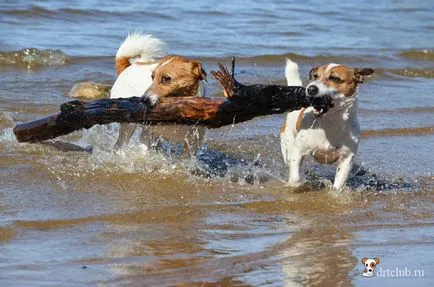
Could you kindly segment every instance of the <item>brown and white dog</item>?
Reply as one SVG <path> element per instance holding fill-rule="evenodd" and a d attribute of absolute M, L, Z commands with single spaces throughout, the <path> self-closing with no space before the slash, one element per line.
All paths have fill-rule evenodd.
<path fill-rule="evenodd" d="M 152 105 L 156 104 L 160 98 L 167 97 L 203 97 L 205 92 L 204 85 L 207 75 L 199 62 L 190 60 L 180 56 L 167 56 L 161 60 L 151 75 L 153 82 L 144 95 Z M 182 125 L 154 125 L 147 128 L 151 146 L 155 146 L 160 142 L 183 143 L 185 152 L 194 154 L 201 143 L 205 130 L 203 127 L 199 127 Z"/>
<path fill-rule="evenodd" d="M 374 272 L 376 267 L 380 262 L 379 258 L 368 258 L 364 257 L 361 261 L 365 268 L 363 272 L 362 271 L 362 276 L 367 277 L 371 277 L 375 276 L 375 274 Z"/>
<path fill-rule="evenodd" d="M 207 75 L 198 61 L 192 61 L 180 56 L 167 56 L 161 60 L 152 73 L 151 77 L 153 82 L 146 92 L 144 94 L 152 104 L 156 104 L 159 98 L 166 97 L 200 97 L 204 95 L 204 86 L 202 81 L 205 81 Z"/>
<path fill-rule="evenodd" d="M 156 104 L 159 97 L 174 96 L 204 96 L 204 87 L 203 83 L 206 79 L 206 75 L 200 63 L 178 56 L 166 56 L 165 47 L 164 43 L 160 40 L 150 35 L 146 35 L 138 33 L 134 33 L 129 35 L 121 45 L 116 55 L 115 62 L 118 77 L 111 90 L 111 98 L 122 98 L 147 96 L 152 104 Z M 143 127 L 142 138 L 148 147 L 152 140 L 162 136 L 168 141 L 173 141 L 183 143 L 188 146 L 193 146 L 187 142 L 189 138 L 188 134 L 197 135 L 192 127 L 181 127 L 167 126 L 165 127 Z M 129 141 L 137 126 L 136 124 L 121 124 L 118 139 L 114 149 L 119 149 Z M 164 135 L 158 134 L 164 130 Z"/>
<path fill-rule="evenodd" d="M 312 155 L 317 162 L 324 164 L 338 163 L 333 186 L 337 189 L 342 189 L 345 185 L 352 167 L 354 158 L 358 150 L 360 131 L 357 115 L 358 103 L 358 85 L 364 82 L 364 77 L 373 74 L 374 70 L 369 68 L 358 69 L 332 63 L 311 69 L 309 73 L 310 82 L 306 88 L 308 96 L 313 97 L 332 96 L 334 103 L 334 107 L 324 114 L 312 107 L 288 113 L 280 132 L 281 140 L 281 147 L 285 163 L 289 166 L 289 186 L 296 187 L 301 186 L 304 182 L 300 173 L 300 169 L 303 159 L 307 155 Z M 298 66 L 288 59 L 285 73 L 289 85 L 299 85 L 301 81 L 298 73 Z"/>

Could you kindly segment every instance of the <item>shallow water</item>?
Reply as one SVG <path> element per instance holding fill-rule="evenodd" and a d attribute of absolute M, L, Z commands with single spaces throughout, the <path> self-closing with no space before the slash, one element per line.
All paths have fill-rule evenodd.
<path fill-rule="evenodd" d="M 434 282 L 433 220 L 434 154 L 434 80 L 434 7 L 431 1 L 384 1 L 368 5 L 363 1 L 286 3 L 282 1 L 201 2 L 195 3 L 150 1 L 126 4 L 113 1 L 74 1 L 70 3 L 32 0 L 0 3 L 0 215 L 0 286 L 80 286 L 84 285 L 181 286 L 342 286 L 355 285 L 392 286 L 432 286 Z M 360 121 L 363 132 L 357 163 L 346 192 L 336 193 L 327 188 L 334 174 L 334 166 L 320 166 L 309 161 L 304 166 L 311 186 L 294 190 L 285 186 L 286 169 L 281 158 L 278 134 L 284 115 L 276 115 L 206 132 L 208 150 L 195 160 L 174 160 L 145 150 L 134 141 L 120 154 L 114 154 L 112 148 L 116 139 L 117 125 L 99 126 L 69 135 L 49 144 L 18 144 L 11 130 L 16 123 L 55 112 L 75 82 L 88 80 L 110 84 L 115 80 L 113 57 L 126 32 L 141 30 L 157 35 L 167 42 L 171 53 L 189 56 L 204 62 L 206 71 L 215 70 L 218 62 L 228 64 L 232 55 L 238 56 L 237 77 L 243 83 L 284 83 L 284 60 L 286 56 L 298 62 L 303 76 L 314 65 L 332 62 L 374 68 L 377 73 L 360 88 Z M 382 270 L 408 269 L 424 271 L 424 276 L 362 278 L 361 257 L 379 257 Z M 207 89 L 208 96 L 219 96 L 219 86 L 210 76 Z M 206 164 L 219 165 L 219 172 L 211 173 Z"/>

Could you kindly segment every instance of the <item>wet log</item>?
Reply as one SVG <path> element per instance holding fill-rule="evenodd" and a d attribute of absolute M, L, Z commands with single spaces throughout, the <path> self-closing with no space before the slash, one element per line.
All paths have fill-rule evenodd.
<path fill-rule="evenodd" d="M 137 97 L 122 99 L 103 99 L 90 102 L 85 102 L 77 100 L 62 104 L 58 113 L 33 121 L 17 124 L 14 129 L 15 136 L 19 142 L 37 142 L 61 136 L 83 128 L 87 129 L 97 124 L 106 124 L 114 122 L 123 122 L 157 124 L 161 123 L 165 124 L 174 123 L 206 126 L 210 128 L 216 128 L 249 120 L 255 117 L 299 109 L 310 106 L 313 102 L 306 96 L 304 87 L 293 87 L 270 85 L 254 85 L 250 86 L 242 85 L 234 79 L 234 59 L 232 65 L 232 74 L 229 74 L 228 70 L 220 64 L 220 71 L 212 73 L 223 87 L 226 98 L 210 98 L 186 97 L 161 98 L 158 104 L 152 107 L 147 103 L 146 99 Z M 315 104 L 328 107 L 332 104 L 328 99 Z"/>
<path fill-rule="evenodd" d="M 230 75 L 226 67 L 220 64 L 219 65 L 220 69 L 218 72 L 212 71 L 212 75 L 219 81 L 223 89 L 225 97 L 238 104 L 243 105 L 243 103 L 252 103 L 259 106 L 264 106 L 270 108 L 272 113 L 276 113 L 300 109 L 300 108 L 312 106 L 323 114 L 327 112 L 329 108 L 334 106 L 333 99 L 329 96 L 317 97 L 313 98 L 306 96 L 304 87 L 296 86 L 264 85 L 260 84 L 250 85 L 244 85 L 238 82 L 234 76 L 235 62 L 235 58 L 232 58 L 232 70 Z"/>

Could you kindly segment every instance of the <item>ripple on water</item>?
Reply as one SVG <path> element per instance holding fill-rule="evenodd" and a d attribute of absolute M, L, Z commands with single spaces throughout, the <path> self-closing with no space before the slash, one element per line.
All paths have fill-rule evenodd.
<path fill-rule="evenodd" d="M 0 243 L 3 242 L 7 241 L 15 237 L 16 235 L 16 231 L 9 228 L 0 227 Z"/>
<path fill-rule="evenodd" d="M 407 59 L 416 60 L 426 60 L 433 61 L 434 59 L 434 50 L 430 49 L 412 49 L 400 53 L 399 55 Z"/>

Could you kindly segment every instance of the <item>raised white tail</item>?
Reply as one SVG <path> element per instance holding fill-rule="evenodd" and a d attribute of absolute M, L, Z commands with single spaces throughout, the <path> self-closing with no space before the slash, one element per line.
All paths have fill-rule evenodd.
<path fill-rule="evenodd" d="M 147 63 L 157 61 L 157 58 L 163 57 L 167 55 L 166 48 L 164 42 L 159 39 L 152 36 L 135 32 L 137 33 L 130 33 L 120 46 L 117 52 L 115 59 L 115 65 L 118 75 L 129 66 L 135 63 Z"/>
<path fill-rule="evenodd" d="M 297 62 L 296 63 L 292 61 L 288 58 L 286 58 L 285 76 L 287 81 L 287 85 L 290 86 L 302 86 L 302 82 L 299 75 Z"/>

